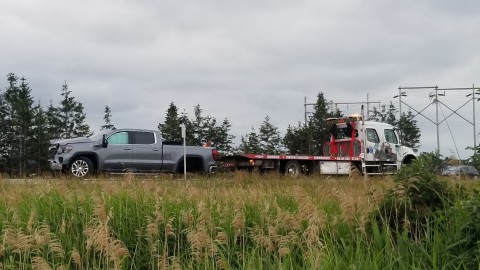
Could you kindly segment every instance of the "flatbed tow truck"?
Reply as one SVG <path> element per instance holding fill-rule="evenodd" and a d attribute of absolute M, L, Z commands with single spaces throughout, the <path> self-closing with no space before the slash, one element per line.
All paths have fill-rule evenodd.
<path fill-rule="evenodd" d="M 353 115 L 349 117 L 325 119 L 330 130 L 330 141 L 324 144 L 323 156 L 305 155 L 286 155 L 256 154 L 242 154 L 226 156 L 221 159 L 223 170 L 244 170 L 265 172 L 270 171 L 296 176 L 303 174 L 346 175 L 353 177 L 380 174 L 391 174 L 406 164 L 410 164 L 417 156 L 414 150 L 402 145 L 396 129 L 390 124 L 371 121 L 364 121 L 363 116 Z"/>

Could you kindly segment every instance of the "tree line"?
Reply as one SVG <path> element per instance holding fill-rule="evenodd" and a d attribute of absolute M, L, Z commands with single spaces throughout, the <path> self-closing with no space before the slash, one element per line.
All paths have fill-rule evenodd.
<path fill-rule="evenodd" d="M 48 169 L 48 150 L 51 139 L 87 136 L 92 134 L 86 119 L 83 104 L 75 99 L 66 81 L 59 90 L 60 100 L 56 105 L 51 99 L 46 107 L 39 100 L 35 101 L 32 95 L 32 90 L 26 80 L 11 73 L 7 75 L 7 85 L 4 91 L 0 91 L 0 172 L 16 175 L 22 175 L 41 172 Z M 217 148 L 221 154 L 250 153 L 258 153 L 281 154 L 279 153 L 321 155 L 323 151 L 323 144 L 330 139 L 329 129 L 326 125 L 325 119 L 332 117 L 343 117 L 339 110 L 331 110 L 324 94 L 319 92 L 313 111 L 307 122 L 289 125 L 283 137 L 278 127 L 273 124 L 270 117 L 266 116 L 258 128 L 252 127 L 250 131 L 241 136 L 239 145 L 235 146 L 234 140 L 235 136 L 231 134 L 231 124 L 228 119 L 218 120 L 214 116 L 206 115 L 200 105 L 194 106 L 192 118 L 185 110 L 181 110 L 172 102 L 166 110 L 164 120 L 157 125 L 162 134 L 165 141 L 182 141 L 180 124 L 186 125 L 187 134 L 186 141 L 188 145 L 211 145 Z M 411 147 L 419 147 L 420 132 L 411 112 L 403 113 L 397 121 L 395 117 L 396 108 L 390 103 L 389 107 L 383 106 L 373 109 L 370 120 L 383 121 L 399 127 L 402 131 L 401 135 L 404 143 Z M 112 109 L 106 104 L 104 113 L 102 129 L 116 128 L 112 121 Z"/>
<path fill-rule="evenodd" d="M 62 86 L 60 91 L 61 101 L 55 105 L 51 100 L 48 106 L 43 107 L 40 100 L 35 101 L 32 96 L 32 90 L 24 77 L 20 78 L 11 72 L 7 77 L 8 84 L 5 90 L 0 93 L 0 171 L 15 175 L 21 175 L 44 171 L 47 167 L 49 140 L 56 138 L 69 138 L 90 135 L 89 125 L 85 123 L 86 117 L 82 103 L 75 100 L 66 82 Z"/>
<path fill-rule="evenodd" d="M 172 102 L 166 112 L 165 121 L 158 126 L 164 138 L 175 141 L 182 141 L 180 125 L 184 124 L 191 132 L 187 134 L 187 144 L 200 145 L 206 141 L 212 141 L 217 149 L 223 154 L 246 153 L 259 153 L 278 154 L 282 153 L 297 154 L 322 155 L 324 143 L 330 141 L 330 132 L 325 119 L 345 116 L 338 110 L 332 110 L 323 93 L 319 92 L 314 107 L 314 111 L 306 123 L 299 123 L 295 126 L 289 125 L 283 137 L 278 127 L 270 122 L 268 114 L 257 130 L 252 126 L 251 131 L 241 136 L 239 147 L 233 147 L 232 142 L 235 137 L 230 134 L 231 125 L 228 119 L 224 119 L 220 125 L 213 116 L 204 116 L 200 105 L 194 106 L 194 119 L 189 119 L 185 111 L 179 114 L 179 108 Z M 401 139 L 405 145 L 414 148 L 419 148 L 420 131 L 411 111 L 407 113 L 403 112 L 398 121 L 395 115 L 396 109 L 390 101 L 390 106 L 383 105 L 378 108 L 374 107 L 368 120 L 388 123 L 400 129 Z"/>

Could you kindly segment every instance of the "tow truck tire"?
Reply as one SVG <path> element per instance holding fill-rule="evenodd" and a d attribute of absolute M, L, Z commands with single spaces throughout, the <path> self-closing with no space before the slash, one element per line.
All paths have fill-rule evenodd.
<path fill-rule="evenodd" d="M 351 167 L 349 177 L 351 179 L 360 179 L 362 177 L 362 173 L 359 169 L 355 164 L 351 164 Z"/>
<path fill-rule="evenodd" d="M 299 162 L 298 161 L 290 160 L 292 161 L 288 161 L 285 166 L 285 174 L 290 176 L 293 177 L 298 177 L 301 173 L 301 167 Z"/>
<path fill-rule="evenodd" d="M 77 157 L 71 164 L 69 168 L 69 174 L 74 177 L 77 178 L 84 178 L 93 174 L 94 168 L 93 163 L 89 158 L 85 157 Z"/>

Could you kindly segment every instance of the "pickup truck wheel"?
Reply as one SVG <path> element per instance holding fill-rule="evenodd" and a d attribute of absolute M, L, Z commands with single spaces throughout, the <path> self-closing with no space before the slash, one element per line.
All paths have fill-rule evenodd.
<path fill-rule="evenodd" d="M 285 174 L 286 174 L 293 177 L 297 177 L 300 175 L 301 171 L 301 167 L 299 162 L 297 161 L 288 161 L 285 166 Z"/>
<path fill-rule="evenodd" d="M 83 178 L 92 174 L 94 169 L 92 161 L 88 158 L 84 157 L 80 157 L 75 159 L 72 163 L 70 167 L 69 172 L 72 176 L 79 178 Z"/>

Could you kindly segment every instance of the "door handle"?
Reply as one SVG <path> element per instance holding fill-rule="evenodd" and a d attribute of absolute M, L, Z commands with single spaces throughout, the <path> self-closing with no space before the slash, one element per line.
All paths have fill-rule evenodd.
<path fill-rule="evenodd" d="M 152 150 L 152 151 L 156 151 L 157 152 L 161 150 L 155 148 L 153 149 Z"/>
<path fill-rule="evenodd" d="M 124 150 L 131 150 L 131 148 L 124 148 Z"/>

